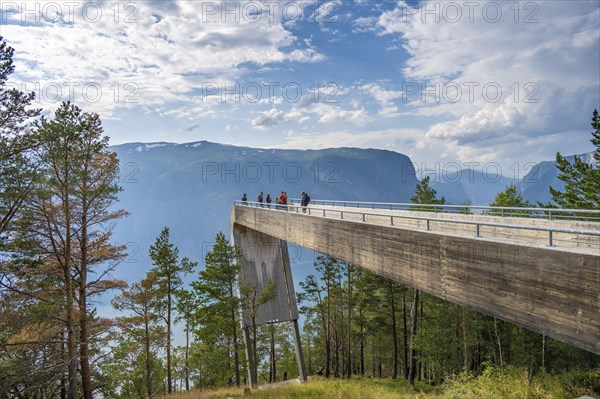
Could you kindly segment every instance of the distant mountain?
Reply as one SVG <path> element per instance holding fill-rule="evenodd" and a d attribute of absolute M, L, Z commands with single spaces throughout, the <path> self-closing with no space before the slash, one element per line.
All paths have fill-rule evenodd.
<path fill-rule="evenodd" d="M 463 170 L 444 173 L 440 173 L 431 176 L 431 186 L 438 191 L 438 197 L 444 196 L 447 204 L 463 204 L 467 201 L 475 205 L 487 205 L 493 201 L 497 193 L 503 190 L 512 183 L 517 183 L 512 179 L 490 171 L 484 172 L 472 169 L 463 169 Z"/>
<path fill-rule="evenodd" d="M 531 169 L 518 184 L 518 188 L 523 195 L 524 199 L 531 201 L 533 204 L 537 204 L 538 201 L 545 204 L 551 201 L 551 196 L 549 190 L 550 186 L 559 190 L 564 190 L 564 185 L 562 181 L 558 179 L 558 171 L 555 161 L 545 161 L 535 165 Z M 578 156 L 586 162 L 592 164 L 594 163 L 593 152 L 582 154 Z M 574 162 L 574 156 L 570 156 L 566 158 L 572 163 Z"/>
<path fill-rule="evenodd" d="M 165 225 L 170 227 L 172 241 L 179 247 L 181 256 L 187 256 L 194 260 L 203 260 L 205 252 L 218 231 L 223 231 L 228 237 L 230 212 L 233 202 L 247 192 L 249 201 L 255 201 L 260 191 L 274 196 L 286 191 L 291 198 L 299 198 L 301 190 L 308 192 L 312 199 L 340 199 L 360 201 L 407 202 L 414 193 L 417 181 L 413 165 L 407 156 L 386 150 L 344 148 L 317 150 L 266 150 L 217 144 L 204 141 L 186 144 L 154 143 L 150 144 L 136 143 L 118 145 L 110 148 L 119 155 L 123 189 L 118 206 L 132 213 L 127 219 L 117 224 L 115 231 L 115 240 L 123 244 L 128 244 L 130 256 L 122 278 L 139 280 L 149 268 L 148 248 Z M 314 259 L 303 259 L 311 265 Z"/>
<path fill-rule="evenodd" d="M 538 201 L 545 204 L 551 201 L 549 186 L 561 190 L 565 188 L 562 181 L 558 179 L 558 172 L 555 161 L 543 161 L 531 167 L 528 173 L 520 181 L 493 173 L 466 169 L 450 173 L 440 173 L 431 175 L 431 186 L 438 191 L 438 196 L 444 196 L 449 204 L 463 204 L 467 200 L 476 205 L 487 205 L 494 201 L 496 194 L 511 184 L 516 184 L 518 190 L 523 196 L 525 200 L 529 200 L 532 204 L 537 205 Z M 590 164 L 594 164 L 593 151 L 578 156 Z M 574 156 L 568 156 L 569 162 L 574 162 Z"/>
<path fill-rule="evenodd" d="M 122 191 L 118 206 L 130 212 L 130 216 L 116 225 L 114 240 L 128 246 L 129 259 L 119 270 L 119 277 L 130 281 L 140 279 L 151 266 L 148 257 L 148 248 L 164 226 L 170 227 L 172 242 L 179 247 L 181 255 L 201 262 L 217 231 L 223 231 L 228 237 L 230 210 L 233 203 L 246 193 L 250 201 L 255 201 L 260 191 L 274 196 L 285 190 L 290 198 L 299 197 L 301 191 L 307 191 L 312 199 L 321 199 L 390 202 L 409 202 L 417 183 L 417 177 L 411 160 L 403 154 L 384 150 L 347 148 L 316 150 L 287 150 L 238 147 L 202 141 L 188 144 L 156 143 L 132 143 L 110 147 L 120 158 Z M 475 205 L 488 204 L 513 180 L 500 175 L 472 170 L 464 170 L 432 177 L 432 186 L 451 204 L 461 204 L 468 200 Z M 557 177 L 554 162 L 543 162 L 535 166 L 522 181 L 516 183 L 527 200 L 544 202 L 549 200 L 548 186 L 563 187 Z M 313 264 L 314 256 L 310 251 L 301 250 L 294 262 L 304 266 Z M 311 271 L 309 267 L 299 276 Z"/>

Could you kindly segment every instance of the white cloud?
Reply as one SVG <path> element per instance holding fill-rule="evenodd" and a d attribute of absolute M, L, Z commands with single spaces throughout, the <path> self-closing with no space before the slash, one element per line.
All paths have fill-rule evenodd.
<path fill-rule="evenodd" d="M 349 122 L 356 126 L 364 126 L 373 120 L 364 109 L 352 110 L 347 110 L 334 106 L 322 103 L 318 103 L 313 106 L 311 110 L 313 112 L 319 116 L 318 122 L 323 123 Z"/>
<path fill-rule="evenodd" d="M 112 8 L 110 3 L 89 2 L 98 5 L 85 9 L 83 3 L 74 9 L 71 20 L 67 20 L 67 9 L 62 10 L 66 17 L 60 22 L 50 22 L 43 18 L 52 8 L 48 4 L 64 4 L 53 2 L 38 2 L 40 18 L 36 24 L 33 15 L 25 26 L 22 22 L 27 15 L 17 11 L 1 24 L 2 34 L 14 49 L 17 72 L 13 77 L 17 81 L 40 85 L 73 83 L 102 85 L 102 96 L 97 102 L 87 101 L 79 90 L 75 90 L 75 101 L 86 103 L 85 107 L 108 117 L 117 109 L 145 106 L 155 107 L 160 105 L 179 102 L 182 108 L 194 105 L 189 94 L 204 81 L 230 81 L 238 79 L 246 73 L 246 64 L 261 66 L 288 61 L 302 63 L 318 62 L 324 60 L 324 55 L 297 38 L 284 26 L 283 3 L 276 3 L 276 8 L 257 20 L 250 19 L 241 12 L 241 19 L 237 22 L 234 16 L 225 16 L 225 22 L 221 21 L 221 11 L 216 15 L 209 15 L 207 5 L 221 5 L 225 3 L 177 0 L 170 2 L 168 8 L 156 1 L 117 3 Z M 123 95 L 126 83 L 137 89 L 134 98 L 138 103 L 126 102 L 113 94 L 119 87 Z M 93 11 L 99 7 L 102 17 L 95 21 Z M 72 99 L 64 94 L 61 100 Z M 121 11 L 115 15 L 116 8 Z"/>
<path fill-rule="evenodd" d="M 380 106 L 380 110 L 378 112 L 379 115 L 383 117 L 391 117 L 398 116 L 399 112 L 398 108 L 393 101 L 403 96 L 401 91 L 387 90 L 383 88 L 380 84 L 371 83 L 371 84 L 362 85 L 362 89 L 372 96 L 376 100 Z"/>
<path fill-rule="evenodd" d="M 272 108 L 271 110 L 260 113 L 252 122 L 252 126 L 257 129 L 264 130 L 268 129 L 278 124 L 280 120 L 284 118 L 285 113 L 279 110 Z"/>
<path fill-rule="evenodd" d="M 462 14 L 460 18 L 447 7 L 449 3 L 436 1 L 423 1 L 414 6 L 400 0 L 396 8 L 382 13 L 377 22 L 380 37 L 401 38 L 404 50 L 411 54 L 403 70 L 406 85 L 415 82 L 422 87 L 414 94 L 407 93 L 408 105 L 421 115 L 442 119 L 430 127 L 425 137 L 439 145 L 452 148 L 461 157 L 488 157 L 490 143 L 495 143 L 494 155 L 500 157 L 511 151 L 520 152 L 514 147 L 529 143 L 533 147 L 538 145 L 527 140 L 533 137 L 541 137 L 583 126 L 600 100 L 599 89 L 598 61 L 600 57 L 600 38 L 598 26 L 598 3 L 581 1 L 565 2 L 477 2 L 470 14 L 466 3 L 451 2 L 461 8 Z M 386 92 L 376 85 L 367 85 L 366 90 L 373 95 L 382 107 L 381 112 L 392 112 L 393 108 Z M 502 17 L 495 21 L 497 7 L 501 7 Z M 493 98 L 498 87 L 503 95 L 497 99 Z M 457 87 L 463 91 L 457 98 L 453 90 Z M 423 97 L 423 87 L 430 91 Z M 515 4 L 520 11 L 515 15 Z M 438 93 L 439 99 L 435 99 L 433 93 Z"/>
<path fill-rule="evenodd" d="M 316 135 L 310 134 L 301 134 L 295 133 L 287 136 L 284 142 L 273 146 L 275 148 L 300 148 L 315 149 L 345 147 L 372 148 L 385 148 L 401 152 L 408 153 L 414 146 L 415 140 L 423 135 L 423 132 L 417 129 L 390 129 L 384 130 L 363 131 L 359 133 L 347 130 L 330 131 Z"/>
<path fill-rule="evenodd" d="M 267 130 L 277 125 L 282 121 L 290 123 L 293 122 L 302 124 L 310 120 L 312 115 L 316 116 L 318 123 L 325 124 L 333 124 L 348 123 L 355 126 L 363 127 L 373 120 L 369 115 L 367 111 L 363 109 L 347 110 L 330 104 L 322 103 L 311 103 L 311 106 L 298 106 L 293 108 L 288 113 L 274 108 L 267 111 L 261 112 L 252 120 L 252 127 L 261 130 Z"/>
<path fill-rule="evenodd" d="M 303 147 L 350 145 L 398 149 L 418 158 L 474 161 L 523 157 L 548 160 L 557 149 L 569 153 L 576 142 L 588 144 L 590 111 L 600 103 L 598 65 L 600 57 L 598 2 L 589 1 L 519 2 L 518 23 L 514 23 L 515 2 L 488 2 L 502 6 L 503 18 L 492 24 L 481 14 L 486 2 L 476 2 L 472 22 L 465 2 L 422 1 L 377 3 L 358 0 L 351 2 L 306 0 L 273 2 L 274 8 L 253 21 L 247 16 L 238 21 L 230 15 L 211 14 L 209 5 L 246 5 L 254 2 L 172 1 L 144 0 L 127 11 L 122 2 L 118 20 L 115 24 L 110 2 L 100 2 L 105 17 L 93 24 L 78 14 L 72 23 L 41 21 L 23 26 L 15 15 L 0 25 L 1 33 L 16 50 L 15 82 L 28 82 L 28 92 L 36 81 L 43 87 L 79 83 L 75 98 L 80 102 L 84 84 L 101 84 L 103 97 L 97 102 L 83 103 L 85 110 L 100 112 L 103 118 L 133 119 L 122 139 L 129 140 L 132 125 L 146 131 L 147 118 L 163 140 L 182 138 L 184 127 L 202 126 L 202 137 L 250 145 L 260 136 L 262 146 L 287 137 L 286 145 Z M 279 96 L 235 101 L 218 91 L 210 95 L 201 89 L 203 83 L 225 84 L 230 89 L 238 82 L 275 80 L 290 76 L 312 90 L 294 104 Z M 314 80 L 322 83 L 332 75 L 341 86 L 332 91 L 322 87 L 312 91 Z M 352 64 L 353 57 L 365 58 L 363 52 L 355 51 L 354 39 L 359 50 L 373 42 L 371 59 Z M 280 130 L 283 134 L 241 136 L 248 126 L 257 130 Z M 451 22 L 449 4 L 462 6 L 461 20 Z M 502 97 L 491 102 L 485 87 L 502 89 Z M 423 10 L 438 7 L 439 23 Z M 288 15 L 298 6 L 303 14 L 296 21 Z M 167 132 L 174 119 L 179 132 L 180 136 Z M 132 11 L 137 22 L 124 24 L 123 20 Z M 463 90 L 456 101 L 451 101 L 455 86 Z M 409 93 L 410 84 L 420 85 L 417 93 Z M 326 42 L 332 38 L 340 40 L 339 47 Z M 39 7 L 46 7 L 55 2 L 43 0 Z M 524 18 L 536 18 L 538 23 L 525 23 Z M 282 10 L 290 2 L 287 16 Z M 431 89 L 441 97 L 435 101 Z M 58 104 L 41 104 L 47 109 Z M 137 140 L 148 137 L 139 132 Z M 324 30 L 336 35 L 322 35 Z M 423 96 L 422 87 L 430 91 Z"/>

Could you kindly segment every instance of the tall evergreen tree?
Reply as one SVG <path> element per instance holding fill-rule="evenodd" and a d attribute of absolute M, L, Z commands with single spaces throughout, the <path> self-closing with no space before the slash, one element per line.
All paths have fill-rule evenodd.
<path fill-rule="evenodd" d="M 260 306 L 261 306 L 275 299 L 277 293 L 275 283 L 271 281 L 267 282 L 264 288 L 260 291 L 255 287 L 244 281 L 240 281 L 240 285 L 239 289 L 242 301 L 242 307 L 245 308 L 251 319 L 252 337 L 252 342 L 248 342 L 245 344 L 249 346 L 252 359 L 252 362 L 248 362 L 253 366 L 251 370 L 254 381 L 258 381 L 258 363 L 259 361 L 257 353 L 257 323 L 256 319 Z"/>
<path fill-rule="evenodd" d="M 307 305 L 302 307 L 301 311 L 310 317 L 313 312 L 318 314 L 321 323 L 321 327 L 324 335 L 323 340 L 325 356 L 323 368 L 325 377 L 328 378 L 338 365 L 335 359 L 335 351 L 336 347 L 335 336 L 335 305 L 336 297 L 335 293 L 338 286 L 338 280 L 341 276 L 340 265 L 338 261 L 330 257 L 319 255 L 315 264 L 315 270 L 321 274 L 320 279 L 324 285 L 320 284 L 318 279 L 313 275 L 307 276 L 304 282 L 300 282 L 300 287 L 305 291 L 298 294 L 299 302 L 303 303 L 314 304 L 314 309 Z"/>
<path fill-rule="evenodd" d="M 523 208 L 534 207 L 528 200 L 524 200 L 523 195 L 518 193 L 517 188 L 515 184 L 510 184 L 502 191 L 497 194 L 493 202 L 488 205 L 495 207 L 512 207 Z M 492 209 L 489 213 L 493 215 L 500 215 L 505 213 L 500 210 Z M 512 211 L 511 215 L 526 215 L 530 213 L 525 211 L 520 211 L 516 212 Z"/>
<path fill-rule="evenodd" d="M 34 93 L 24 93 L 16 89 L 7 89 L 8 78 L 15 70 L 13 62 L 14 49 L 7 45 L 0 35 L 0 233 L 6 231 L 21 205 L 33 187 L 37 162 L 31 151 L 39 145 L 36 133 L 36 118 L 40 115 L 40 110 L 30 108 L 31 104 L 34 99 Z"/>
<path fill-rule="evenodd" d="M 165 315 L 164 319 L 167 331 L 166 338 L 167 386 L 169 395 L 173 390 L 172 384 L 171 351 L 173 311 L 178 299 L 177 295 L 181 290 L 183 284 L 182 279 L 182 274 L 192 272 L 197 263 L 191 262 L 188 258 L 184 258 L 179 262 L 179 250 L 169 240 L 169 230 L 166 226 L 157 238 L 154 244 L 150 247 L 149 254 L 154 266 L 151 271 L 156 277 L 156 282 L 159 292 L 167 301 L 159 304 L 165 309 Z"/>
<path fill-rule="evenodd" d="M 576 155 L 572 164 L 563 156 L 558 151 L 556 157 L 556 166 L 560 172 L 558 178 L 564 182 L 564 192 L 550 187 L 550 191 L 553 201 L 563 208 L 578 209 L 600 209 L 600 117 L 598 111 L 594 110 L 591 124 L 593 129 L 591 142 L 595 147 L 593 157 L 595 165 L 588 163 Z"/>
<path fill-rule="evenodd" d="M 240 372 L 239 323 L 239 312 L 240 302 L 237 296 L 238 288 L 237 276 L 240 270 L 239 262 L 240 250 L 237 246 L 231 245 L 222 232 L 218 232 L 212 250 L 205 256 L 205 269 L 199 272 L 199 280 L 192 283 L 192 287 L 199 304 L 198 317 L 199 328 L 198 334 L 218 342 L 220 335 L 227 341 L 227 352 L 229 355 L 230 347 L 233 354 L 233 370 L 236 387 L 241 385 Z"/>
<path fill-rule="evenodd" d="M 178 293 L 178 297 L 177 308 L 178 316 L 177 320 L 185 323 L 184 329 L 185 329 L 186 342 L 184 350 L 184 375 L 186 391 L 190 391 L 190 368 L 189 364 L 190 350 L 190 334 L 193 321 L 193 317 L 195 309 L 195 305 L 192 293 L 182 288 Z"/>
<path fill-rule="evenodd" d="M 145 380 L 147 399 L 152 398 L 156 392 L 154 387 L 155 381 L 153 383 L 153 358 L 155 355 L 153 349 L 159 346 L 159 342 L 164 342 L 164 328 L 158 323 L 161 316 L 160 311 L 161 307 L 155 305 L 160 301 L 155 274 L 151 272 L 141 282 L 132 284 L 129 288 L 123 291 L 122 294 L 115 297 L 112 302 L 115 309 L 130 312 L 130 315 L 118 318 L 119 325 L 124 336 L 128 337 L 135 343 L 143 342 L 143 355 L 145 367 Z"/>
<path fill-rule="evenodd" d="M 38 133 L 40 145 L 37 150 L 39 158 L 37 184 L 24 203 L 14 228 L 14 250 L 30 254 L 31 260 L 37 263 L 39 268 L 53 268 L 60 272 L 61 279 L 53 282 L 63 295 L 60 304 L 64 317 L 66 336 L 67 389 L 69 399 L 78 396 L 77 370 L 81 370 L 83 398 L 91 399 L 93 395 L 92 379 L 90 365 L 90 348 L 88 322 L 95 317 L 86 302 L 89 297 L 123 285 L 118 281 L 105 280 L 106 275 L 123 257 L 122 248 L 110 245 L 111 230 L 108 224 L 124 215 L 124 211 L 108 211 L 115 202 L 119 189 L 116 184 L 118 164 L 115 154 L 106 151 L 108 139 L 100 136 L 102 132 L 98 115 L 85 113 L 71 103 L 62 103 L 51 120 L 43 119 Z M 94 279 L 87 278 L 92 271 L 96 274 Z M 48 277 L 55 278 L 56 273 L 48 273 Z M 30 278 L 35 275 L 31 273 L 23 278 Z"/>
<path fill-rule="evenodd" d="M 80 366 L 82 378 L 82 386 L 85 399 L 92 399 L 93 395 L 90 361 L 89 334 L 88 320 L 90 313 L 88 307 L 88 297 L 122 286 L 122 282 L 103 279 L 124 257 L 123 248 L 109 243 L 112 233 L 110 223 L 128 214 L 123 210 L 111 210 L 118 200 L 117 196 L 121 189 L 118 185 L 118 161 L 116 154 L 108 151 L 108 137 L 103 137 L 101 123 L 98 115 L 83 113 L 82 118 L 82 129 L 77 146 L 78 152 L 77 161 L 72 168 L 77 182 L 77 187 L 74 192 L 75 210 L 74 222 L 77 245 L 75 259 L 75 278 L 78 287 Z M 101 273 L 91 274 L 100 267 L 104 267 Z M 89 275 L 101 276 L 90 280 Z M 72 112 L 77 112 L 77 107 L 72 107 Z"/>
<path fill-rule="evenodd" d="M 414 195 L 410 199 L 412 203 L 418 204 L 441 205 L 445 204 L 445 198 L 443 197 L 440 199 L 437 198 L 437 191 L 429 186 L 430 180 L 430 176 L 425 176 L 421 182 L 417 183 Z M 440 208 L 424 206 L 411 206 L 411 210 L 428 211 L 433 211 Z"/>

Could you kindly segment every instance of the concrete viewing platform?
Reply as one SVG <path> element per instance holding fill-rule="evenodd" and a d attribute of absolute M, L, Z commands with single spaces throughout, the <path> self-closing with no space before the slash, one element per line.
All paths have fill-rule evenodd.
<path fill-rule="evenodd" d="M 236 203 L 231 210 L 232 232 L 256 231 L 260 236 L 293 243 L 333 257 L 449 301 L 507 321 L 595 353 L 600 353 L 600 220 L 600 212 L 580 212 L 568 218 L 566 211 L 556 210 L 551 218 L 520 217 L 516 208 L 488 209 L 478 215 L 464 209 L 448 213 L 449 206 L 438 206 L 437 212 L 396 209 L 395 204 L 377 204 L 324 201 L 313 201 L 307 209 L 291 204 L 283 210 L 255 203 Z M 274 263 L 265 253 L 254 253 L 253 257 L 267 266 Z M 256 244 L 247 239 L 237 243 L 243 252 Z"/>

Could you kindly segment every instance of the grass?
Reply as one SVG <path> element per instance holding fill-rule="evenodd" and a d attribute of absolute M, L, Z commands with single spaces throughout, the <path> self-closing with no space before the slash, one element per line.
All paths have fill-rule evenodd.
<path fill-rule="evenodd" d="M 318 399 L 385 399 L 408 398 L 430 398 L 426 392 L 431 392 L 435 389 L 427 385 L 418 386 L 416 389 L 410 388 L 404 380 L 377 379 L 356 377 L 350 380 L 332 379 L 326 379 L 314 376 L 307 384 L 293 384 L 265 390 L 254 390 L 244 395 L 243 389 L 227 389 L 196 391 L 173 395 L 167 399 L 214 399 L 237 398 L 268 399 L 307 399 L 311 398 Z"/>
<path fill-rule="evenodd" d="M 600 371 L 583 372 L 575 371 L 556 376 L 542 375 L 529 379 L 524 370 L 509 368 L 502 371 L 492 368 L 477 377 L 463 375 L 453 378 L 441 386 L 434 387 L 423 383 L 417 383 L 414 388 L 407 385 L 406 381 L 400 380 L 365 378 L 356 377 L 350 380 L 328 379 L 313 377 L 309 383 L 298 385 L 290 385 L 264 390 L 254 390 L 244 395 L 244 390 L 233 388 L 215 390 L 195 391 L 172 395 L 167 399 L 220 399 L 233 398 L 272 399 L 413 399 L 571 399 L 586 395 L 600 399 Z"/>

